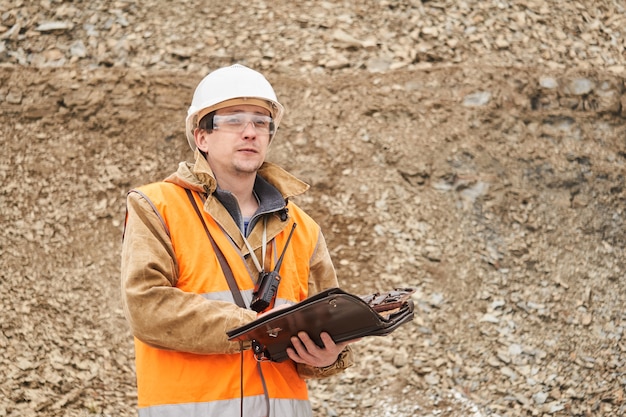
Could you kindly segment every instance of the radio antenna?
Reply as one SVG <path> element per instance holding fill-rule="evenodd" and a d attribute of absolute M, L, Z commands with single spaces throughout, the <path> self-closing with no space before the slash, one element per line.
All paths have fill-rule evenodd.
<path fill-rule="evenodd" d="M 274 272 L 278 273 L 280 268 L 287 248 L 290 242 L 290 240 L 292 236 L 297 225 L 298 224 L 294 223 L 290 232 L 282 252 L 275 266 L 274 271 Z"/>

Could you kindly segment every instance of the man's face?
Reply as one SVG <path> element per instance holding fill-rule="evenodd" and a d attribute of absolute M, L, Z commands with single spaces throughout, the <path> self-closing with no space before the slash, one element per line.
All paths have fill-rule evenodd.
<path fill-rule="evenodd" d="M 238 176 L 256 173 L 265 159 L 269 145 L 271 134 L 269 112 L 266 108 L 253 105 L 237 105 L 218 110 L 214 118 L 214 125 L 211 134 L 206 130 L 197 128 L 195 133 L 196 145 L 199 149 L 205 152 L 208 161 L 216 176 L 225 175 L 233 175 Z"/>

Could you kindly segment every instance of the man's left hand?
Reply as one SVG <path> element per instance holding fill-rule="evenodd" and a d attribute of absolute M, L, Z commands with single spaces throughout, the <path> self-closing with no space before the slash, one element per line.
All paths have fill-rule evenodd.
<path fill-rule="evenodd" d="M 332 365 L 337 359 L 339 355 L 347 345 L 358 340 L 344 342 L 336 344 L 328 333 L 322 332 L 320 337 L 324 346 L 320 347 L 312 340 L 306 332 L 299 332 L 297 337 L 291 337 L 293 348 L 287 348 L 286 352 L 290 358 L 295 362 L 321 368 Z"/>

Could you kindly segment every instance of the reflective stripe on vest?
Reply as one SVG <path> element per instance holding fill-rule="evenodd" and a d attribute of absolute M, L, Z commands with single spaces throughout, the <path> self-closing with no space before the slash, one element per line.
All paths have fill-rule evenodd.
<path fill-rule="evenodd" d="M 240 416 L 240 399 L 232 400 L 216 401 L 208 403 L 193 403 L 187 404 L 165 405 L 139 409 L 138 413 L 139 417 L 178 417 L 201 416 L 218 416 L 223 417 L 236 416 Z M 282 399 L 270 399 L 270 412 L 269 417 L 312 417 L 312 410 L 309 401 Z M 244 398 L 243 417 L 267 417 L 265 398 L 262 396 Z"/>
<path fill-rule="evenodd" d="M 241 354 L 220 354 L 202 355 L 157 349 L 135 339 L 138 397 L 140 416 L 174 417 L 200 415 L 239 416 L 240 390 L 243 381 L 245 417 L 265 416 L 266 408 L 263 384 L 257 368 L 257 363 L 251 351 L 243 351 L 243 375 L 240 371 Z M 175 184 L 158 183 L 142 187 L 138 190 L 151 201 L 168 230 L 176 256 L 178 267 L 178 289 L 199 294 L 208 299 L 232 301 L 232 296 L 216 256 L 212 254 L 211 245 L 183 189 Z M 286 251 L 280 273 L 284 277 L 278 290 L 277 303 L 296 303 L 307 297 L 310 260 L 313 255 L 319 234 L 319 226 L 296 206 L 289 203 L 290 219 L 285 222 L 284 230 L 275 237 L 275 245 L 282 251 L 292 224 L 296 222 L 298 226 Z M 288 360 L 280 363 L 262 362 L 261 366 L 270 399 L 270 416 L 311 416 L 306 382 L 299 377 L 294 363 Z M 207 227 L 226 258 L 244 298 L 250 300 L 254 282 L 242 254 L 209 214 L 203 213 Z"/>
<path fill-rule="evenodd" d="M 221 291 L 223 292 L 206 293 L 201 295 L 205 298 L 210 300 L 225 301 L 235 303 L 233 296 L 231 291 Z M 253 295 L 253 289 L 249 289 L 247 290 L 241 291 L 242 296 L 247 305 L 249 305 L 252 299 Z M 279 306 L 285 304 L 293 305 L 295 302 L 281 298 L 276 298 L 274 304 L 275 306 Z"/>

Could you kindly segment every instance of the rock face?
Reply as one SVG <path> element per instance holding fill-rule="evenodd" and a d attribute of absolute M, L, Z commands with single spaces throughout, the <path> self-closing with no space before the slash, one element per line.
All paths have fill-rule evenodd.
<path fill-rule="evenodd" d="M 239 6 L 193 1 L 38 1 L 0 1 L 0 181 L 0 416 L 135 416 L 133 342 L 119 304 L 119 260 L 125 194 L 129 188 L 165 177 L 191 155 L 184 136 L 184 118 L 196 83 L 210 70 L 236 61 L 264 71 L 287 110 L 270 157 L 313 186 L 298 202 L 323 226 L 344 289 L 362 295 L 396 286 L 415 286 L 416 319 L 387 337 L 365 339 L 355 346 L 359 363 L 340 376 L 309 383 L 316 416 L 623 416 L 626 360 L 625 214 L 626 190 L 626 12 L 617 1 L 485 1 L 269 2 L 257 0 Z"/>

